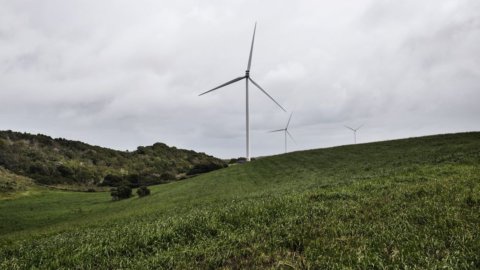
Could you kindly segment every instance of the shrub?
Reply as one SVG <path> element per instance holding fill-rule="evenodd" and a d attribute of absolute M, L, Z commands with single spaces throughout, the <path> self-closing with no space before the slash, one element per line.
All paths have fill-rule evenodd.
<path fill-rule="evenodd" d="M 139 197 L 142 197 L 150 195 L 150 191 L 147 186 L 142 186 L 137 189 L 137 193 Z"/>
<path fill-rule="evenodd" d="M 122 184 L 116 188 L 112 188 L 111 191 L 111 195 L 113 200 L 117 200 L 126 199 L 132 196 L 132 189 L 126 184 Z"/>
<path fill-rule="evenodd" d="M 39 162 L 33 163 L 35 164 L 30 165 L 28 170 L 30 174 L 36 174 L 45 175 L 49 175 L 50 173 L 45 165 Z M 64 169 L 63 167 L 61 170 L 59 166 L 59 171 Z"/>
<path fill-rule="evenodd" d="M 246 158 L 245 157 L 241 157 L 237 159 L 237 163 L 246 163 Z"/>
<path fill-rule="evenodd" d="M 121 176 L 109 174 L 105 176 L 103 181 L 101 184 L 101 185 L 106 186 L 112 186 L 116 187 L 121 185 L 124 181 L 123 177 Z"/>
<path fill-rule="evenodd" d="M 203 163 L 195 165 L 194 167 L 187 172 L 187 175 L 192 175 L 209 172 L 211 171 L 220 169 L 226 167 L 226 164 L 215 163 L 211 162 L 213 163 Z"/>
<path fill-rule="evenodd" d="M 60 165 L 57 167 L 57 171 L 61 174 L 60 175 L 64 177 L 69 177 L 73 176 L 74 172 L 73 169 L 64 165 Z"/>

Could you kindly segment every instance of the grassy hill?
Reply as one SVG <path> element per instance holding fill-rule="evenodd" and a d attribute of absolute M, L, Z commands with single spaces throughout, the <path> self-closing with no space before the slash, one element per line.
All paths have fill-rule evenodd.
<path fill-rule="evenodd" d="M 8 198 L 20 192 L 24 192 L 33 185 L 33 181 L 27 177 L 19 176 L 7 170 L 0 166 L 0 199 Z"/>
<path fill-rule="evenodd" d="M 188 180 L 153 187 L 151 196 L 112 202 L 108 193 L 80 193 L 40 189 L 30 195 L 0 202 L 0 269 L 44 268 L 121 269 L 264 268 L 280 268 L 343 269 L 347 268 L 480 269 L 480 132 L 425 137 L 297 152 L 260 159 L 250 163 L 219 170 Z"/>
<path fill-rule="evenodd" d="M 157 143 L 151 146 L 139 146 L 136 151 L 130 152 L 118 151 L 60 138 L 56 139 L 40 134 L 36 135 L 7 131 L 0 131 L 0 165 L 14 173 L 34 179 L 36 183 L 51 185 L 66 184 L 78 186 L 88 186 L 105 185 L 114 186 L 123 181 L 128 181 L 133 186 L 156 184 L 171 181 L 183 174 L 195 174 L 225 167 L 225 163 L 221 160 L 205 154 L 187 150 L 178 149 L 161 143 Z"/>

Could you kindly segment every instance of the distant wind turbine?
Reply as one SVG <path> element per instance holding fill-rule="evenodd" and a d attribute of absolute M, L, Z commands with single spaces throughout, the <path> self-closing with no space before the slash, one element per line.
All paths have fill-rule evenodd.
<path fill-rule="evenodd" d="M 247 70 L 245 71 L 245 75 L 234 79 L 201 94 L 198 96 L 201 96 L 208 93 L 223 87 L 244 79 L 246 80 L 246 160 L 250 162 L 250 133 L 249 112 L 249 81 L 254 85 L 272 100 L 276 104 L 284 111 L 286 112 L 286 110 L 258 84 L 250 77 L 250 70 L 252 58 L 254 43 L 256 28 L 256 22 L 255 24 L 251 46 L 248 62 Z"/>
<path fill-rule="evenodd" d="M 287 133 L 290 138 L 291 138 L 294 143 L 295 141 L 292 136 L 289 132 L 288 129 L 290 121 L 292 117 L 293 113 L 292 112 L 287 123 L 286 127 L 284 129 L 280 129 L 271 131 L 269 132 L 279 132 L 283 131 L 284 132 L 285 140 L 285 153 L 287 153 Z"/>
<path fill-rule="evenodd" d="M 363 125 L 363 124 L 361 125 L 355 129 L 345 125 L 345 127 L 353 131 L 354 135 L 354 144 L 356 144 L 356 133 Z"/>

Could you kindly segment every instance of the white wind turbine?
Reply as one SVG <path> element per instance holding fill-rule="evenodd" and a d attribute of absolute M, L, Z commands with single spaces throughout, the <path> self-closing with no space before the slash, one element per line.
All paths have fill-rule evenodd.
<path fill-rule="evenodd" d="M 354 137 L 354 144 L 356 144 L 356 133 L 363 125 L 363 124 L 361 125 L 355 129 L 345 125 L 345 127 L 353 131 Z"/>
<path fill-rule="evenodd" d="M 250 77 L 250 70 L 254 43 L 256 28 L 256 22 L 255 24 L 251 46 L 248 62 L 247 70 L 245 71 L 245 75 L 234 79 L 201 94 L 198 96 L 201 96 L 208 93 L 223 87 L 244 79 L 245 79 L 246 83 L 246 160 L 250 162 L 250 134 L 249 111 L 249 81 L 254 85 L 266 95 L 274 102 L 285 112 L 287 111 L 272 97 L 259 85 Z"/>
<path fill-rule="evenodd" d="M 275 132 L 279 132 L 283 131 L 284 132 L 285 146 L 285 153 L 287 153 L 287 133 L 290 138 L 291 138 L 294 143 L 295 141 L 292 136 L 289 132 L 288 129 L 291 118 L 293 114 L 292 112 L 287 123 L 286 127 L 283 129 L 281 129 L 270 131 L 271 133 Z"/>

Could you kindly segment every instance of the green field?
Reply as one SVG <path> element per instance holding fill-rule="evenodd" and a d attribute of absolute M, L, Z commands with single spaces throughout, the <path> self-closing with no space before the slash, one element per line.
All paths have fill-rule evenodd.
<path fill-rule="evenodd" d="M 370 269 L 480 269 L 480 132 L 472 132 L 345 146 L 292 153 L 259 159 L 248 164 L 232 166 L 187 180 L 152 187 L 152 195 L 113 202 L 106 192 L 88 193 L 58 191 L 32 187 L 28 195 L 0 201 L 0 269 L 64 268 L 85 269 L 160 269 L 222 268 L 341 269 L 347 268 Z"/>

